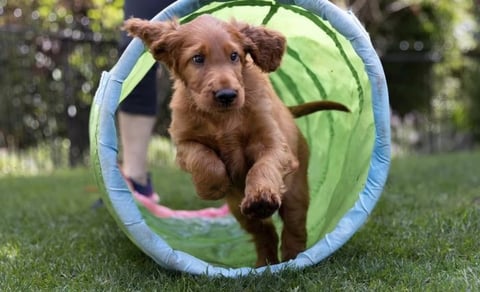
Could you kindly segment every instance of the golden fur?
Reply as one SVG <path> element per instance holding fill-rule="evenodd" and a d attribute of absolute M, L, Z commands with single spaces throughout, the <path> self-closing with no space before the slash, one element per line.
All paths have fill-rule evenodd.
<path fill-rule="evenodd" d="M 253 236 L 257 254 L 257 266 L 279 263 L 277 252 L 279 239 L 270 216 L 278 210 L 283 222 L 283 230 L 281 236 L 281 253 L 283 261 L 291 259 L 306 248 L 306 216 L 309 203 L 307 176 L 309 153 L 305 139 L 295 124 L 293 114 L 300 115 L 311 112 L 302 108 L 296 112 L 286 107 L 273 90 L 266 73 L 276 70 L 280 63 L 285 50 L 286 40 L 280 33 L 258 26 L 253 26 L 235 21 L 225 22 L 208 15 L 203 15 L 184 25 L 179 25 L 177 21 L 153 22 L 137 19 L 130 19 L 125 22 L 124 29 L 143 40 L 156 60 L 166 63 L 173 75 L 175 91 L 171 101 L 172 121 L 169 131 L 177 149 L 177 161 L 181 168 L 190 173 L 197 192 L 201 198 L 209 200 L 226 199 L 231 211 L 243 228 Z M 332 103 L 333 108 L 337 109 L 338 104 Z"/>

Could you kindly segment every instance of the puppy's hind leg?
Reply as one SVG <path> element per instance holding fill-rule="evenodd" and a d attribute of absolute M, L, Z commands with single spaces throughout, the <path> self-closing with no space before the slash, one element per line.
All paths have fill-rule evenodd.
<path fill-rule="evenodd" d="M 286 261 L 295 258 L 297 254 L 305 250 L 306 246 L 307 236 L 306 224 L 307 214 L 309 204 L 308 185 L 306 181 L 306 177 L 302 177 L 301 171 L 294 174 L 297 178 L 295 183 L 291 184 L 291 188 L 284 194 L 283 203 L 279 211 L 279 215 L 281 216 L 283 223 L 283 228 L 281 238 L 281 242 L 282 261 Z"/>
<path fill-rule="evenodd" d="M 237 220 L 243 229 L 252 235 L 257 255 L 256 267 L 264 266 L 270 264 L 278 264 L 278 245 L 279 239 L 271 218 L 263 219 L 257 219 L 246 217 L 240 210 L 240 203 L 243 197 L 243 192 L 234 192 L 226 197 L 227 202 L 230 210 Z"/>

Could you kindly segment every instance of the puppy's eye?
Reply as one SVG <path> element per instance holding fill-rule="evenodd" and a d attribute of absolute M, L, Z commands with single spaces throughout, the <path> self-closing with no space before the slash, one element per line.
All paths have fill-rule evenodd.
<path fill-rule="evenodd" d="M 205 61 L 205 57 L 202 55 L 198 54 L 194 56 L 193 55 L 192 61 L 197 64 L 203 64 Z"/>
<path fill-rule="evenodd" d="M 232 62 L 235 62 L 239 60 L 239 54 L 236 52 L 232 52 L 234 53 L 231 53 L 230 57 Z"/>

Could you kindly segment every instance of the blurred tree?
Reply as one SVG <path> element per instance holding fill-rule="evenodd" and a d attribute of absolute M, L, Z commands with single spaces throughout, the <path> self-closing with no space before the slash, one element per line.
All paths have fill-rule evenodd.
<path fill-rule="evenodd" d="M 426 115 L 430 125 L 425 125 L 429 131 L 438 132 L 440 128 L 453 128 L 473 131 L 478 123 L 473 122 L 471 111 L 474 101 L 480 98 L 478 94 L 480 84 L 472 80 L 479 62 L 478 58 L 467 57 L 478 48 L 478 33 L 479 29 L 478 14 L 479 0 L 361 0 L 338 0 L 353 11 L 365 25 L 382 60 L 389 85 L 390 99 L 393 110 L 402 116 L 411 112 L 420 112 Z M 468 91 L 465 82 L 470 82 Z"/>
<path fill-rule="evenodd" d="M 118 27 L 123 18 L 122 11 L 123 0 L 26 0 L 10 1 L 2 0 L 0 4 L 0 57 L 2 78 L 0 82 L 0 147 L 21 148 L 34 144 L 40 140 L 53 140 L 64 136 L 70 140 L 70 165 L 81 163 L 88 146 L 88 118 L 90 105 L 101 71 L 110 68 L 116 59 L 117 51 L 116 44 L 118 36 Z"/>
<path fill-rule="evenodd" d="M 117 59 L 117 48 L 118 28 L 123 18 L 122 11 L 123 0 L 0 0 L 0 133 L 0 147 L 23 148 L 44 140 L 53 141 L 59 138 L 67 138 L 70 142 L 70 161 L 72 165 L 81 162 L 88 146 L 87 126 L 89 109 L 101 71 L 110 69 Z M 334 0 L 339 4 L 350 7 L 365 25 L 383 62 L 389 84 L 392 108 L 402 115 L 412 111 L 421 111 L 429 115 L 430 128 L 446 120 L 460 128 L 476 132 L 480 140 L 480 82 L 476 82 L 479 72 L 479 0 Z"/>
<path fill-rule="evenodd" d="M 471 129 L 476 140 L 480 142 L 480 82 L 478 82 L 480 74 L 480 0 L 474 0 L 475 4 L 476 36 L 476 43 L 473 49 L 469 50 L 465 62 L 465 66 L 463 71 L 461 87 L 465 90 L 467 98 L 468 104 L 468 109 L 466 117 L 462 115 L 457 115 L 457 120 L 469 129 Z"/>

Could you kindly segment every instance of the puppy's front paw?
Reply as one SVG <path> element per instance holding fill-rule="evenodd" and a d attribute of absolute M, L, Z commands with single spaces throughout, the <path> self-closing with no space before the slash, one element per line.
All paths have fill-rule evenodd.
<path fill-rule="evenodd" d="M 260 189 L 255 191 L 255 194 L 249 194 L 247 193 L 240 206 L 242 214 L 248 217 L 252 218 L 261 219 L 265 219 L 273 215 L 273 213 L 279 209 L 281 204 L 281 200 L 280 196 L 269 189 Z"/>
<path fill-rule="evenodd" d="M 196 190 L 197 193 L 199 197 L 205 200 L 217 200 L 221 199 L 225 197 L 228 191 L 229 187 L 229 185 L 222 183 L 217 184 L 206 185 L 200 184 L 195 184 Z"/>
<path fill-rule="evenodd" d="M 203 199 L 208 200 L 218 200 L 224 198 L 228 191 L 231 185 L 230 180 L 228 176 L 224 165 L 220 163 L 214 167 L 207 168 L 200 172 L 196 173 L 192 173 L 193 180 L 198 196 Z"/>

